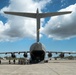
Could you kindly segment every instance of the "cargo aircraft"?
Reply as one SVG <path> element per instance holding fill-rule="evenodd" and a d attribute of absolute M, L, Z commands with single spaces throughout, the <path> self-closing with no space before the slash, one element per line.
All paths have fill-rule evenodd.
<path fill-rule="evenodd" d="M 44 60 L 45 58 L 46 53 L 48 53 L 48 58 L 53 56 L 51 55 L 54 53 L 58 54 L 56 53 L 59 53 L 59 55 L 62 59 L 64 56 L 64 54 L 76 54 L 76 52 L 63 52 L 51 51 L 47 50 L 49 51 L 46 51 L 44 45 L 39 41 L 40 37 L 39 39 L 40 24 L 40 19 L 42 18 L 54 16 L 62 15 L 66 14 L 70 14 L 71 12 L 72 11 L 58 12 L 44 13 L 39 13 L 38 8 L 36 12 L 37 13 L 32 13 L 20 12 L 16 12 L 4 11 L 5 14 L 9 14 L 14 15 L 26 17 L 35 18 L 37 23 L 37 27 L 36 31 L 37 35 L 36 39 L 37 39 L 35 43 L 31 45 L 30 50 L 29 51 L 25 51 L 13 52 L 0 52 L 0 54 L 11 54 L 11 57 L 14 58 L 15 58 L 17 53 L 19 53 L 17 54 L 23 53 L 23 56 L 26 57 L 27 57 L 29 52 L 30 56 L 30 61 L 33 62 L 39 62 Z"/>

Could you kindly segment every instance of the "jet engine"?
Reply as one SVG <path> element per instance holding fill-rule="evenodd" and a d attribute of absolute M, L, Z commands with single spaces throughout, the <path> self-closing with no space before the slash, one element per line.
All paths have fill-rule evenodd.
<path fill-rule="evenodd" d="M 22 55 L 26 58 L 28 56 L 26 52 Z"/>
<path fill-rule="evenodd" d="M 50 51 L 48 54 L 49 59 L 51 56 L 52 58 L 52 53 Z"/>
<path fill-rule="evenodd" d="M 44 60 L 45 56 L 45 49 L 43 45 L 44 44 L 42 44 L 38 42 L 36 43 L 35 43 L 30 47 L 30 51 L 31 61 L 36 62 L 38 62 Z"/>
<path fill-rule="evenodd" d="M 64 58 L 64 53 L 62 53 L 58 56 L 61 58 Z"/>
<path fill-rule="evenodd" d="M 11 57 L 14 58 L 16 58 L 16 55 L 13 53 L 11 53 Z"/>

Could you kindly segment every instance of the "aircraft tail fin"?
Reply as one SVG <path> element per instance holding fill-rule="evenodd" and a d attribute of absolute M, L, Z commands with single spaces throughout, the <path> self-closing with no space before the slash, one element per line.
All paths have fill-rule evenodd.
<path fill-rule="evenodd" d="M 36 13 L 31 13 L 19 12 L 6 12 L 6 11 L 3 13 L 7 14 L 20 16 L 26 17 L 35 18 L 37 19 L 37 42 L 39 42 L 39 35 L 40 23 L 40 18 L 42 18 L 54 16 L 67 14 L 71 13 L 71 11 L 62 12 L 58 12 L 46 13 L 39 13 L 38 8 Z"/>

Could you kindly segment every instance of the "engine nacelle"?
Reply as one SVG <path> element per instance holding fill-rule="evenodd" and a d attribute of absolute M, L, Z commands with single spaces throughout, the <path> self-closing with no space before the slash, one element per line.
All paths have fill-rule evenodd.
<path fill-rule="evenodd" d="M 48 57 L 52 57 L 52 53 L 50 51 L 48 54 Z"/>
<path fill-rule="evenodd" d="M 58 56 L 61 58 L 64 58 L 64 53 L 62 53 Z"/>
<path fill-rule="evenodd" d="M 26 58 L 28 56 L 27 53 L 25 53 L 22 55 Z"/>
<path fill-rule="evenodd" d="M 16 55 L 13 53 L 11 53 L 11 57 L 14 58 L 16 58 Z"/>

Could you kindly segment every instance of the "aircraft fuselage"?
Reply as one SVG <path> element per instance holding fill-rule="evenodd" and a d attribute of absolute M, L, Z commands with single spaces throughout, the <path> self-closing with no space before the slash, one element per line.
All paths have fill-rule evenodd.
<path fill-rule="evenodd" d="M 34 62 L 39 62 L 43 60 L 44 60 L 46 51 L 45 52 L 45 48 L 43 44 L 38 42 L 31 45 L 33 46 L 30 47 L 30 51 L 31 61 Z"/>

